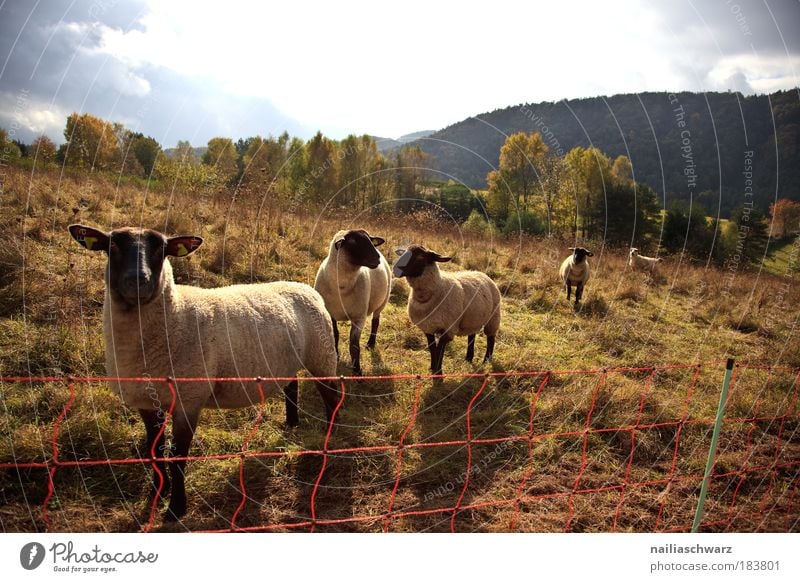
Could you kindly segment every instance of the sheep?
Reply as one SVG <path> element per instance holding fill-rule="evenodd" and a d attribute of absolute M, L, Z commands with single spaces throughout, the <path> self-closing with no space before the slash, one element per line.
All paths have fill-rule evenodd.
<path fill-rule="evenodd" d="M 475 336 L 482 328 L 488 338 L 484 362 L 492 360 L 496 337 L 500 324 L 500 292 L 493 280 L 484 273 L 475 271 L 441 272 L 437 263 L 450 261 L 452 257 L 444 257 L 419 245 L 411 245 L 406 249 L 397 249 L 396 254 L 400 257 L 394 265 L 393 274 L 399 278 L 406 277 L 411 288 L 407 307 L 410 320 L 424 332 L 431 358 L 431 372 L 435 375 L 441 375 L 445 348 L 455 335 L 468 335 L 466 360 L 471 363 L 474 357 Z"/>
<path fill-rule="evenodd" d="M 371 236 L 364 230 L 340 230 L 332 239 L 328 254 L 317 271 L 314 287 L 324 299 L 325 306 L 332 320 L 335 346 L 337 357 L 339 340 L 338 321 L 351 321 L 349 348 L 354 375 L 361 375 L 360 352 L 360 339 L 367 317 L 372 314 L 370 335 L 366 347 L 371 350 L 375 347 L 381 312 L 388 303 L 391 285 L 391 270 L 387 261 L 376 248 L 385 242 L 383 238 Z"/>
<path fill-rule="evenodd" d="M 562 281 L 566 288 L 567 296 L 567 300 L 570 300 L 572 286 L 576 285 L 575 296 L 575 305 L 577 306 L 582 297 L 584 286 L 590 275 L 590 269 L 587 257 L 592 257 L 593 253 L 582 247 L 568 247 L 574 252 L 561 263 L 559 273 Z"/>
<path fill-rule="evenodd" d="M 168 238 L 158 231 L 125 227 L 106 232 L 74 223 L 68 227 L 72 237 L 87 250 L 107 253 L 103 318 L 107 376 L 114 378 L 204 377 L 211 378 L 267 376 L 281 378 L 295 377 L 298 370 L 307 369 L 313 376 L 330 377 L 336 373 L 336 357 L 333 347 L 331 325 L 321 297 L 308 284 L 279 282 L 205 289 L 175 284 L 169 257 L 185 257 L 196 251 L 203 241 L 194 235 Z M 186 458 L 202 408 L 239 408 L 261 403 L 258 382 L 171 381 L 175 391 L 171 456 Z M 166 456 L 164 432 L 165 413 L 174 397 L 165 382 L 112 380 L 112 386 L 127 405 L 138 410 L 145 425 L 147 450 L 160 459 Z M 176 521 L 186 513 L 185 459 L 170 463 L 171 489 L 163 461 L 154 463 L 152 495 L 155 503 L 160 492 L 171 491 L 164 521 Z M 296 380 L 263 382 L 263 388 L 283 388 L 288 426 L 299 425 L 297 405 L 298 384 Z M 329 424 L 339 396 L 335 385 L 317 381 Z"/>
<path fill-rule="evenodd" d="M 637 248 L 630 248 L 630 254 L 629 265 L 632 270 L 647 271 L 654 273 L 659 262 L 662 262 L 662 258 L 655 258 L 639 255 Z"/>

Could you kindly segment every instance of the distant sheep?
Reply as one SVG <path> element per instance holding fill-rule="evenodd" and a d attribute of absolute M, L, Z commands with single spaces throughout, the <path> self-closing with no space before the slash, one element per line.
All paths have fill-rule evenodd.
<path fill-rule="evenodd" d="M 653 273 L 656 269 L 658 263 L 662 262 L 662 258 L 655 258 L 639 255 L 637 248 L 631 248 L 630 255 L 629 264 L 632 270 L 645 271 Z"/>
<path fill-rule="evenodd" d="M 315 376 L 333 376 L 337 372 L 331 325 L 321 297 L 308 284 L 280 282 L 205 289 L 175 284 L 168 256 L 181 258 L 194 252 L 202 243 L 202 239 L 193 235 L 168 238 L 156 230 L 121 228 L 108 233 L 82 225 L 71 225 L 68 229 L 75 240 L 90 251 L 105 251 L 109 257 L 105 271 L 106 290 L 103 313 L 107 374 L 111 377 L 293 377 L 303 368 Z M 172 456 L 187 457 L 202 408 L 240 408 L 260 403 L 257 382 L 174 381 L 177 398 L 173 414 Z M 126 404 L 138 410 L 146 427 L 148 455 L 155 445 L 156 457 L 166 457 L 165 436 L 160 435 L 172 397 L 169 388 L 159 381 L 112 382 Z M 165 520 L 176 520 L 186 513 L 185 461 L 170 462 L 172 485 Z M 294 381 L 263 383 L 263 388 L 284 388 L 287 425 L 298 425 L 298 382 Z M 316 385 L 322 397 L 329 423 L 339 395 L 333 386 L 319 381 Z M 152 484 L 157 492 L 160 473 L 164 478 L 163 492 L 170 488 L 164 461 L 156 464 Z"/>
<path fill-rule="evenodd" d="M 360 361 L 360 339 L 367 317 L 372 314 L 370 335 L 366 347 L 371 350 L 375 346 L 381 313 L 388 302 L 391 286 L 391 270 L 387 261 L 376 248 L 385 242 L 383 238 L 370 236 L 365 230 L 343 230 L 336 233 L 331 242 L 328 256 L 324 259 L 317 272 L 314 287 L 323 297 L 326 308 L 332 319 L 335 346 L 337 355 L 339 339 L 338 321 L 351 321 L 350 339 L 351 362 L 354 373 L 359 376 L 362 372 Z"/>
<path fill-rule="evenodd" d="M 482 328 L 487 337 L 487 347 L 484 362 L 492 360 L 496 334 L 500 325 L 500 292 L 496 284 L 486 274 L 474 271 L 442 272 L 436 263 L 450 261 L 451 257 L 444 257 L 419 245 L 411 245 L 406 249 L 399 249 L 395 252 L 400 257 L 394 265 L 393 272 L 396 277 L 406 277 L 411 288 L 408 303 L 408 314 L 412 322 L 424 332 L 431 358 L 431 373 L 442 374 L 442 364 L 445 348 L 455 335 L 468 335 L 466 361 L 473 362 L 475 336 Z"/>
<path fill-rule="evenodd" d="M 592 257 L 593 253 L 582 247 L 569 247 L 574 252 L 562 262 L 559 272 L 562 281 L 566 288 L 567 296 L 567 300 L 570 300 L 572 285 L 576 286 L 575 295 L 575 306 L 579 303 L 582 297 L 585 283 L 588 281 L 590 274 L 590 269 L 587 257 Z"/>

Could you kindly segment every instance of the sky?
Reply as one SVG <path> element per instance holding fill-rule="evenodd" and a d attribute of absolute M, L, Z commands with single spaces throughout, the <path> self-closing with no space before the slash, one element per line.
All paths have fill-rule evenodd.
<path fill-rule="evenodd" d="M 517 104 L 646 91 L 739 91 L 747 95 L 790 89 L 800 86 L 800 3 L 796 0 L 627 0 L 616 2 L 431 2 L 267 2 L 180 0 L 88 0 L 60 1 L 0 0 L 0 125 L 25 143 L 43 133 L 61 144 L 66 117 L 73 111 L 87 112 L 151 136 L 168 148 L 181 139 L 202 146 L 211 138 L 290 133 L 307 139 L 318 130 L 338 140 L 350 133 L 394 137 L 420 130 L 440 129 L 474 115 Z"/>

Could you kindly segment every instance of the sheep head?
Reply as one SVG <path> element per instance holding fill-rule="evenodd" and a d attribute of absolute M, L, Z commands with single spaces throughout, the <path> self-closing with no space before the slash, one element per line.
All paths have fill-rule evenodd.
<path fill-rule="evenodd" d="M 357 266 L 364 266 L 372 269 L 377 268 L 380 264 L 380 253 L 375 249 L 386 241 L 380 237 L 370 236 L 368 232 L 362 229 L 357 230 L 339 231 L 334 238 L 333 246 L 336 250 L 341 252 L 350 263 Z"/>
<path fill-rule="evenodd" d="M 71 236 L 86 249 L 95 252 L 101 251 L 107 253 L 106 282 L 110 294 L 113 300 L 131 307 L 146 304 L 155 299 L 161 288 L 160 284 L 164 261 L 167 256 L 184 257 L 194 252 L 203 242 L 201 238 L 196 236 L 180 236 L 169 238 L 156 230 L 126 227 L 113 230 L 107 233 L 87 226 L 76 224 L 68 227 Z"/>
<path fill-rule="evenodd" d="M 450 257 L 444 257 L 437 253 L 427 249 L 421 245 L 411 245 L 405 249 L 396 249 L 395 253 L 400 257 L 395 264 L 393 268 L 393 274 L 397 277 L 416 277 L 422 275 L 427 267 L 438 262 L 448 262 L 453 259 Z"/>

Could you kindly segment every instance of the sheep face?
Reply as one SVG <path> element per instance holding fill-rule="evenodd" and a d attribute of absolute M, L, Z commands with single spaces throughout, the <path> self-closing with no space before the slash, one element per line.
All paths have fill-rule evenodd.
<path fill-rule="evenodd" d="M 358 266 L 363 266 L 373 269 L 377 268 L 380 264 L 380 253 L 375 249 L 386 241 L 379 237 L 372 237 L 364 230 L 350 230 L 338 237 L 334 242 L 334 247 L 342 253 L 351 264 Z"/>
<path fill-rule="evenodd" d="M 421 245 L 412 245 L 405 249 L 398 249 L 394 252 L 400 257 L 395 264 L 393 268 L 393 275 L 399 278 L 406 277 L 417 277 L 422 275 L 428 266 L 437 262 L 447 262 L 451 260 L 451 257 L 444 257 L 433 251 L 428 250 Z"/>
<path fill-rule="evenodd" d="M 592 257 L 593 253 L 586 249 L 582 247 L 569 247 L 569 250 L 573 250 L 573 260 L 575 264 L 579 264 L 585 261 L 586 257 Z"/>
<path fill-rule="evenodd" d="M 631 248 L 630 251 L 630 256 L 637 256 L 638 254 L 638 249 L 636 248 Z"/>
<path fill-rule="evenodd" d="M 107 253 L 106 281 L 110 295 L 115 302 L 130 307 L 147 304 L 156 298 L 161 288 L 160 284 L 164 260 L 166 256 L 182 257 L 191 254 L 202 244 L 202 238 L 191 236 L 183 236 L 168 238 L 158 231 L 147 229 L 125 228 L 115 229 L 108 233 L 81 225 L 71 225 L 68 230 L 75 240 L 90 251 L 102 251 Z"/>

